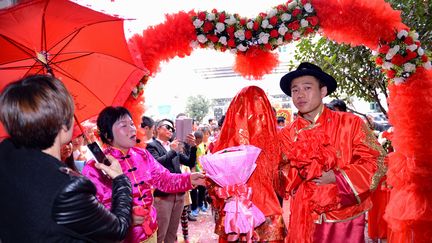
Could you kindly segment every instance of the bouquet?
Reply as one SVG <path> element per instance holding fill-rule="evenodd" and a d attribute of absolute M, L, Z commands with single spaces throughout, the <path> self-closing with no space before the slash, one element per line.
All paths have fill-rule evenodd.
<path fill-rule="evenodd" d="M 225 200 L 224 210 L 226 213 L 224 224 L 226 234 L 233 233 L 237 234 L 246 233 L 252 237 L 253 229 L 261 224 L 265 221 L 265 217 L 261 211 L 251 202 L 252 188 L 248 187 L 246 183 L 257 166 L 255 162 L 262 150 L 252 145 L 239 145 L 241 146 L 230 147 L 213 154 L 206 155 L 201 157 L 201 162 L 206 175 L 221 187 L 217 191 L 217 196 Z"/>

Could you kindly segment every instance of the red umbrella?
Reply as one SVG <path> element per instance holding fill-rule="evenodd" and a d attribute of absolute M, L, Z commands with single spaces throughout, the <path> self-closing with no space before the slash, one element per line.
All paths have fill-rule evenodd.
<path fill-rule="evenodd" d="M 8 9 L 0 10 L 0 91 L 9 83 L 30 74 L 43 73 L 49 73 L 62 80 L 74 98 L 76 111 L 76 117 L 80 122 L 97 115 L 103 107 L 110 105 L 123 105 L 129 95 L 131 90 L 146 73 L 143 68 L 137 67 L 131 55 L 124 36 L 123 19 L 101 13 L 66 0 L 40 0 L 38 1 L 25 2 Z"/>

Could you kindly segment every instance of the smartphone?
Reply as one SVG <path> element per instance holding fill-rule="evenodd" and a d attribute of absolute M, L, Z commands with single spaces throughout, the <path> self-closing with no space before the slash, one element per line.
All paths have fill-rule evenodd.
<path fill-rule="evenodd" d="M 108 166 L 112 165 L 111 164 L 111 163 L 107 158 L 99 146 L 96 142 L 94 142 L 87 145 L 90 150 L 94 156 L 96 160 L 98 163 L 102 163 Z"/>
<path fill-rule="evenodd" d="M 186 142 L 187 135 L 192 133 L 192 124 L 193 120 L 190 118 L 179 118 L 181 119 L 176 119 L 175 123 L 176 129 L 176 137 L 179 141 Z"/>

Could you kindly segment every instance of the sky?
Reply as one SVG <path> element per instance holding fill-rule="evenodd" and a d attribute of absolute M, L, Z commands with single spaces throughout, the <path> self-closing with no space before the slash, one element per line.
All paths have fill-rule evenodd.
<path fill-rule="evenodd" d="M 190 56 L 183 58 L 175 58 L 168 62 L 161 64 L 161 71 L 149 80 L 145 88 L 146 106 L 150 110 L 156 106 L 170 104 L 179 110 L 184 109 L 184 105 L 188 96 L 201 94 L 209 98 L 223 98 L 232 97 L 245 86 L 256 85 L 262 88 L 269 94 L 280 94 L 279 81 L 282 74 L 264 76 L 262 80 L 256 81 L 247 80 L 240 77 L 230 78 L 204 79 L 193 70 L 208 67 L 233 67 L 235 56 L 229 53 L 224 53 L 211 50 L 197 48 Z M 215 8 L 220 11 L 224 10 L 230 13 L 236 13 L 246 17 L 253 17 L 261 12 L 265 12 L 285 1 L 265 0 L 180 0 L 160 0 L 147 6 L 145 0 L 73 0 L 73 1 L 96 10 L 126 18 L 131 18 L 136 20 L 125 22 L 125 34 L 127 38 L 136 33 L 140 33 L 147 28 L 162 23 L 165 19 L 165 14 L 176 13 L 180 11 L 201 10 L 211 10 Z"/>

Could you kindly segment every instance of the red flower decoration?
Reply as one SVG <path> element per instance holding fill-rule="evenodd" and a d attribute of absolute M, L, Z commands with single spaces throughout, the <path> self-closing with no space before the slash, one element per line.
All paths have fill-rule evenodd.
<path fill-rule="evenodd" d="M 219 41 L 219 37 L 218 37 L 215 35 L 207 35 L 207 38 L 213 42 L 213 43 L 217 43 Z"/>
<path fill-rule="evenodd" d="M 386 73 L 387 78 L 392 79 L 395 77 L 396 72 L 393 70 L 387 70 Z"/>
<path fill-rule="evenodd" d="M 410 45 L 414 44 L 414 39 L 413 41 L 412 37 L 409 36 L 405 38 L 404 43 L 408 45 Z"/>
<path fill-rule="evenodd" d="M 405 58 L 405 62 L 409 62 L 408 61 L 413 59 L 417 57 L 417 55 L 418 57 L 417 52 L 413 52 L 409 50 L 405 51 L 407 52 L 407 54 Z"/>
<path fill-rule="evenodd" d="M 234 39 L 230 39 L 227 41 L 227 45 L 230 47 L 236 47 L 236 44 Z"/>
<path fill-rule="evenodd" d="M 314 16 L 310 17 L 307 17 L 306 19 L 312 26 L 316 26 L 318 23 L 318 17 Z"/>
<path fill-rule="evenodd" d="M 424 56 L 421 56 L 421 58 L 423 62 L 427 62 L 428 61 L 428 57 L 426 55 L 422 55 Z"/>
<path fill-rule="evenodd" d="M 259 28 L 259 23 L 258 22 L 254 22 L 253 25 L 253 30 L 257 31 Z"/>
<path fill-rule="evenodd" d="M 297 8 L 292 11 L 292 16 L 295 17 L 300 14 L 301 14 L 302 11 L 299 9 Z"/>
<path fill-rule="evenodd" d="M 204 33 L 208 33 L 214 29 L 214 26 L 212 22 L 208 22 L 208 21 L 204 23 L 203 28 Z"/>
<path fill-rule="evenodd" d="M 292 34 L 288 32 L 287 32 L 284 37 L 285 40 L 288 41 L 292 40 L 293 38 Z"/>
<path fill-rule="evenodd" d="M 273 29 L 272 31 L 271 29 L 270 36 L 273 38 L 275 38 L 279 36 L 279 34 L 277 30 Z"/>
<path fill-rule="evenodd" d="M 226 17 L 225 13 L 221 13 L 219 16 L 218 21 L 222 23 L 224 23 L 224 22 L 226 18 Z"/>
<path fill-rule="evenodd" d="M 272 44 L 267 43 L 263 46 L 268 50 L 272 50 L 274 48 L 270 45 Z"/>
<path fill-rule="evenodd" d="M 235 31 L 235 27 L 233 26 L 228 26 L 226 29 L 227 32 L 229 36 L 233 36 Z"/>
<path fill-rule="evenodd" d="M 304 32 L 306 34 L 313 33 L 314 31 L 311 27 L 307 27 Z"/>
<path fill-rule="evenodd" d="M 377 57 L 375 61 L 378 65 L 383 65 L 383 61 L 382 57 Z"/>
<path fill-rule="evenodd" d="M 394 55 L 391 61 L 391 63 L 395 64 L 393 65 L 401 66 L 405 61 L 404 62 L 404 57 L 403 57 L 399 54 L 395 54 L 397 55 Z"/>
<path fill-rule="evenodd" d="M 272 16 L 274 17 L 270 18 L 269 23 L 274 26 L 278 23 L 278 17 L 276 16 Z"/>
<path fill-rule="evenodd" d="M 252 31 L 248 30 L 246 30 L 245 33 L 245 37 L 248 41 L 249 40 L 252 38 Z"/>
<path fill-rule="evenodd" d="M 380 47 L 378 51 L 379 53 L 384 54 L 385 54 L 389 51 L 390 47 L 391 46 L 385 45 L 384 45 Z"/>
<path fill-rule="evenodd" d="M 300 28 L 300 24 L 298 20 L 297 20 L 295 21 L 294 21 L 289 24 L 288 23 L 288 28 L 292 29 L 293 30 L 298 30 Z"/>
<path fill-rule="evenodd" d="M 204 12 L 199 12 L 198 15 L 198 19 L 202 20 L 203 22 L 206 18 L 206 13 Z"/>

